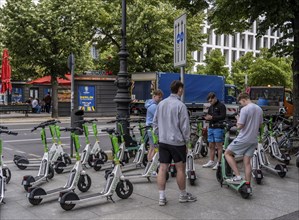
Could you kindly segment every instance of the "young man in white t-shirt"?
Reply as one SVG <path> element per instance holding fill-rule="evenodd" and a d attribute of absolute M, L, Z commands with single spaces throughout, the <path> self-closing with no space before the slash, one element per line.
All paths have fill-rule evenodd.
<path fill-rule="evenodd" d="M 242 181 L 242 177 L 241 177 L 235 160 L 233 156 L 236 155 L 242 155 L 244 156 L 243 160 L 245 168 L 245 180 L 250 183 L 251 177 L 251 167 L 250 160 L 258 143 L 258 139 L 259 129 L 262 124 L 263 120 L 263 112 L 261 108 L 256 104 L 252 103 L 247 93 L 241 93 L 238 97 L 239 102 L 243 107 L 240 112 L 240 117 L 237 116 L 237 127 L 240 131 L 237 137 L 234 139 L 225 152 L 225 157 L 228 163 L 234 172 L 235 176 L 227 181 L 234 182 Z"/>

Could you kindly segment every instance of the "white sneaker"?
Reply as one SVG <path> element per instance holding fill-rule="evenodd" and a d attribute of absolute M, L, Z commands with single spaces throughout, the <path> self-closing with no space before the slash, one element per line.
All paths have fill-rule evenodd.
<path fill-rule="evenodd" d="M 214 170 L 217 170 L 219 163 L 218 161 L 212 169 Z"/>
<path fill-rule="evenodd" d="M 210 160 L 210 161 L 202 166 L 205 168 L 212 167 L 215 163 L 215 162 Z"/>
<path fill-rule="evenodd" d="M 227 179 L 226 178 L 226 182 L 234 184 L 240 184 L 243 180 L 241 176 L 234 176 L 233 178 Z"/>

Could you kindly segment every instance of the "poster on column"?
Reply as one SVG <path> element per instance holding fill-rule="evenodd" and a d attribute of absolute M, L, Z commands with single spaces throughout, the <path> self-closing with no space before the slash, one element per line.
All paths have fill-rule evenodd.
<path fill-rule="evenodd" d="M 80 110 L 89 111 L 95 111 L 95 86 L 79 86 L 79 97 L 78 95 L 79 101 L 79 108 Z"/>

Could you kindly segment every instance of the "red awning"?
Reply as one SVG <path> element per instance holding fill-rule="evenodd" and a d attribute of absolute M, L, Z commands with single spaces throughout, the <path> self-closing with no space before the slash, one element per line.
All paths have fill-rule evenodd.
<path fill-rule="evenodd" d="M 33 80 L 27 83 L 28 84 L 51 84 L 51 76 L 44 76 L 44 77 Z M 65 74 L 65 77 L 68 79 L 58 78 L 57 76 L 57 81 L 59 85 L 71 85 L 71 75 L 69 74 Z"/>
<path fill-rule="evenodd" d="M 1 93 L 5 93 L 8 89 L 10 91 L 12 90 L 11 79 L 11 68 L 9 58 L 8 50 L 6 49 L 4 49 L 3 52 L 2 60 L 1 77 Z"/>

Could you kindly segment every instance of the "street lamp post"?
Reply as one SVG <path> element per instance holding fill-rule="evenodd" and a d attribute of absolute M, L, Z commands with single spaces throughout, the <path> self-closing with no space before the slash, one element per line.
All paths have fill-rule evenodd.
<path fill-rule="evenodd" d="M 114 103 L 115 101 L 117 105 L 117 119 L 120 120 L 120 121 L 123 126 L 124 132 L 129 135 L 129 124 L 128 120 L 130 116 L 129 107 L 129 105 L 131 101 L 131 99 L 129 91 L 129 87 L 131 86 L 131 82 L 128 76 L 127 67 L 127 58 L 129 55 L 127 51 L 126 42 L 126 0 L 122 0 L 122 20 L 121 37 L 122 35 L 121 44 L 121 48 L 119 54 L 120 65 L 120 69 L 117 75 L 117 79 L 116 79 L 115 83 L 118 89 L 116 95 L 114 99 Z"/>

